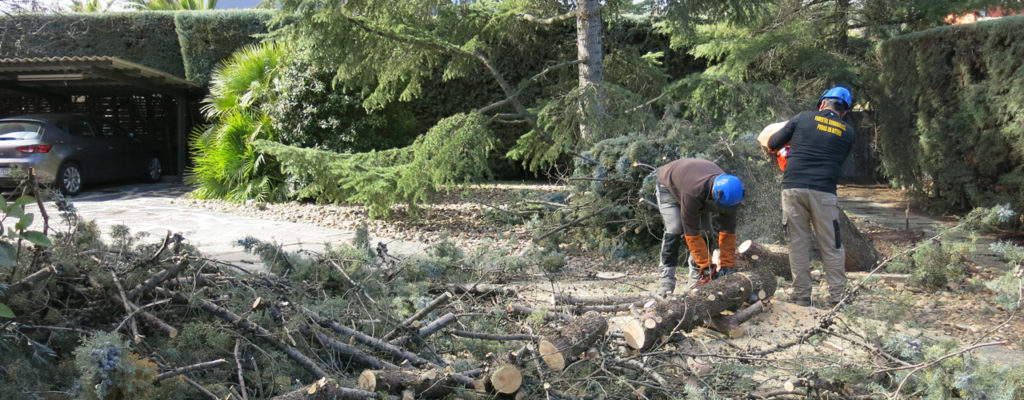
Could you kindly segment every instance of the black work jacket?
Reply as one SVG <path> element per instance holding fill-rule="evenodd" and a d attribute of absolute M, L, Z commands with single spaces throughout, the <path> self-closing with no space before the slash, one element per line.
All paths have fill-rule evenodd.
<path fill-rule="evenodd" d="M 778 132 L 772 136 L 767 145 L 774 151 L 783 148 L 787 143 L 791 146 L 782 183 L 782 189 L 799 188 L 808 189 L 836 194 L 836 180 L 840 177 L 842 164 L 849 153 L 855 138 L 854 129 L 832 110 L 823 110 L 815 112 L 809 111 L 802 112 L 794 117 Z"/>
<path fill-rule="evenodd" d="M 680 204 L 680 217 L 684 235 L 694 236 L 701 234 L 700 216 L 704 213 L 716 213 L 720 215 L 718 221 L 720 230 L 729 233 L 735 233 L 737 211 L 737 207 L 721 207 L 713 198 L 711 193 L 714 179 L 725 172 L 713 162 L 701 159 L 678 159 L 658 168 L 657 175 L 659 184 L 665 186 L 671 194 Z"/>

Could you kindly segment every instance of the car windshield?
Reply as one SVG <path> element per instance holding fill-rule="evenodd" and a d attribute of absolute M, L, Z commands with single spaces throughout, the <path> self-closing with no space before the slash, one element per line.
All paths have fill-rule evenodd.
<path fill-rule="evenodd" d="M 30 140 L 40 138 L 43 128 L 43 124 L 32 122 L 25 122 L 9 121 L 7 122 L 0 122 L 0 140 Z"/>

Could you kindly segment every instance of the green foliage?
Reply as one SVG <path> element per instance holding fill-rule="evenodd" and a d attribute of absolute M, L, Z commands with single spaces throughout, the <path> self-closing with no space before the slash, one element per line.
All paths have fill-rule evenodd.
<path fill-rule="evenodd" d="M 81 399 L 99 399 L 103 400 L 143 398 L 152 398 L 154 394 L 154 385 L 157 372 L 156 364 L 131 352 L 130 346 L 116 333 L 99 333 L 86 340 L 75 352 L 75 363 L 80 375 Z"/>
<path fill-rule="evenodd" d="M 446 118 L 408 147 L 377 152 L 343 154 L 314 149 L 303 149 L 261 140 L 255 143 L 258 150 L 279 159 L 284 172 L 295 190 L 290 196 L 302 199 L 312 199 L 318 202 L 353 203 L 369 206 L 371 218 L 388 215 L 392 204 L 404 202 L 414 213 L 418 211 L 416 206 L 442 190 L 451 190 L 453 186 L 488 178 L 487 155 L 494 145 L 493 136 L 485 125 L 485 118 L 479 114 L 462 114 Z"/>
<path fill-rule="evenodd" d="M 1016 16 L 974 24 L 939 28 L 899 37 L 883 43 L 878 54 L 883 73 L 879 77 L 878 119 L 880 128 L 878 142 L 883 171 L 893 184 L 905 187 L 919 200 L 937 209 L 958 210 L 1009 203 L 1015 210 L 1024 205 L 1024 170 L 1024 135 L 1018 119 L 1024 111 L 1020 102 L 1013 100 L 1024 95 L 1024 75 L 1019 73 L 1019 61 L 1024 55 L 1024 41 L 1020 40 L 1024 17 Z"/>
<path fill-rule="evenodd" d="M 111 56 L 116 57 L 181 77 L 185 76 L 180 48 L 175 30 L 173 13 L 135 12 L 105 12 L 94 13 L 26 14 L 4 15 L 0 20 L 0 52 L 1 58 Z"/>
<path fill-rule="evenodd" d="M 998 363 L 986 362 L 969 354 L 947 358 L 923 371 L 918 372 L 908 380 L 908 384 L 903 389 L 903 394 L 910 394 L 923 399 L 947 399 L 951 398 L 988 399 L 999 399 L 1016 400 L 1024 396 L 1024 373 L 1018 368 Z M 952 352 L 959 343 L 953 342 L 945 342 L 922 347 L 921 352 L 926 360 L 931 360 Z M 901 380 L 907 375 L 904 371 L 895 375 L 897 381 Z"/>
<path fill-rule="evenodd" d="M 1017 213 L 1007 204 L 1003 205 L 995 205 L 991 207 L 976 207 L 960 219 L 964 229 L 981 233 L 993 233 L 1003 229 L 1013 229 L 1021 224 Z"/>
<path fill-rule="evenodd" d="M 242 10 L 210 10 L 202 12 L 181 12 L 173 13 L 175 30 L 180 46 L 181 60 L 184 66 L 184 77 L 197 84 L 204 85 L 211 81 L 211 76 L 217 65 L 229 58 L 235 51 L 258 42 L 259 36 L 268 32 L 268 23 L 274 13 L 270 11 Z M 217 0 L 208 0 L 215 4 Z"/>
<path fill-rule="evenodd" d="M 194 155 L 194 164 L 185 181 L 196 187 L 194 194 L 200 198 L 220 198 L 237 202 L 251 199 L 261 201 L 274 201 L 284 198 L 283 178 L 275 161 L 257 152 L 251 143 L 260 139 L 274 139 L 276 135 L 268 117 L 258 109 L 269 97 L 273 72 L 286 50 L 282 47 L 269 42 L 256 46 L 250 46 L 234 54 L 231 59 L 215 71 L 210 94 L 205 100 L 204 111 L 211 123 L 205 129 L 193 132 L 191 147 Z"/>
<path fill-rule="evenodd" d="M 214 67 L 236 50 L 257 40 L 255 36 L 269 32 L 266 24 L 274 12 L 246 10 L 209 10 L 202 12 L 100 12 L 104 6 L 99 0 L 76 3 L 88 13 L 6 14 L 0 18 L 0 58 L 113 56 L 187 79 L 199 85 L 206 85 Z M 190 0 L 181 3 L 196 3 Z"/>
<path fill-rule="evenodd" d="M 763 126 L 771 122 L 785 120 L 796 114 L 796 108 L 784 93 L 774 85 L 766 83 L 749 83 L 708 73 L 690 75 L 673 83 L 665 89 L 666 97 L 664 102 L 678 105 L 680 116 L 704 129 L 726 137 L 737 138 L 745 134 L 757 134 Z"/>
<path fill-rule="evenodd" d="M 928 290 L 935 291 L 945 288 L 948 283 L 960 283 L 966 278 L 966 259 L 973 252 L 974 246 L 968 243 L 946 243 L 939 241 L 928 241 L 916 247 L 909 257 L 912 262 L 910 283 L 917 285 Z"/>
<path fill-rule="evenodd" d="M 640 98 L 624 88 L 610 84 L 598 84 L 572 90 L 563 97 L 545 103 L 538 113 L 538 123 L 544 131 L 533 130 L 519 138 L 515 146 L 505 155 L 510 158 L 523 161 L 523 166 L 532 171 L 537 171 L 553 167 L 566 155 L 588 147 L 602 140 L 620 136 L 626 133 L 639 131 L 656 123 L 649 108 L 636 106 L 642 103 Z M 579 126 L 584 122 L 591 128 L 589 137 L 581 137 Z M 580 104 L 588 104 L 592 107 L 585 107 L 580 112 Z M 599 109 L 594 104 L 602 104 Z"/>
<path fill-rule="evenodd" d="M 271 120 L 274 130 L 279 133 L 279 141 L 284 144 L 297 147 L 318 148 L 336 152 L 360 152 L 406 146 L 413 141 L 418 128 L 415 118 L 407 108 L 397 104 L 369 113 L 364 110 L 357 90 L 336 87 L 332 84 L 333 72 L 322 69 L 310 63 L 306 52 L 295 52 L 283 61 L 273 80 L 273 99 L 263 107 Z"/>
<path fill-rule="evenodd" d="M 1008 271 L 998 278 L 984 284 L 993 291 L 993 301 L 1007 310 L 1020 310 L 1024 305 L 1024 269 L 1024 247 L 1008 242 L 1001 241 L 990 245 L 991 249 L 1002 256 L 1008 264 Z"/>
<path fill-rule="evenodd" d="M 133 9 L 144 10 L 216 10 L 217 0 L 126 0 L 126 6 Z"/>

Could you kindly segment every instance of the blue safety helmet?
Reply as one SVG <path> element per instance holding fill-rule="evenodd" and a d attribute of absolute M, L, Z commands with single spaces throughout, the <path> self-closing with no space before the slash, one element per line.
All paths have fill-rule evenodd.
<path fill-rule="evenodd" d="M 744 190 L 741 182 L 738 177 L 728 174 L 719 174 L 714 180 L 712 190 L 714 199 L 721 205 L 727 207 L 732 207 L 739 203 L 744 198 Z"/>
<path fill-rule="evenodd" d="M 837 86 L 832 88 L 825 91 L 819 100 L 819 105 L 821 101 L 827 98 L 834 98 L 844 103 L 846 108 L 850 109 L 852 105 L 852 96 L 850 92 L 847 88 L 841 86 Z"/>

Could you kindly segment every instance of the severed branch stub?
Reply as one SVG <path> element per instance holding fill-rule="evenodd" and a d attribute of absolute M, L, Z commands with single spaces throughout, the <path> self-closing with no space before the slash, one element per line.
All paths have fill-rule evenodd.
<path fill-rule="evenodd" d="M 699 326 L 705 326 L 711 323 L 712 318 L 727 310 L 734 310 L 748 302 L 755 302 L 772 296 L 776 289 L 775 275 L 767 268 L 762 267 L 739 272 L 719 278 L 705 284 L 698 285 L 681 299 L 671 299 L 658 302 L 640 316 L 626 323 L 623 329 L 624 338 L 630 347 L 641 350 L 647 350 L 655 346 L 659 339 L 669 337 L 676 329 L 688 332 Z"/>
<path fill-rule="evenodd" d="M 606 333 L 608 326 L 607 320 L 597 312 L 587 312 L 559 330 L 556 334 L 546 336 L 539 341 L 538 346 L 539 353 L 547 366 L 556 371 L 562 371 L 570 363 L 575 360 L 602 337 Z"/>
<path fill-rule="evenodd" d="M 754 316 L 764 311 L 767 307 L 763 300 L 759 300 L 732 315 L 719 315 L 712 318 L 710 328 L 711 328 L 732 338 L 743 336 L 744 330 L 740 325 Z"/>

